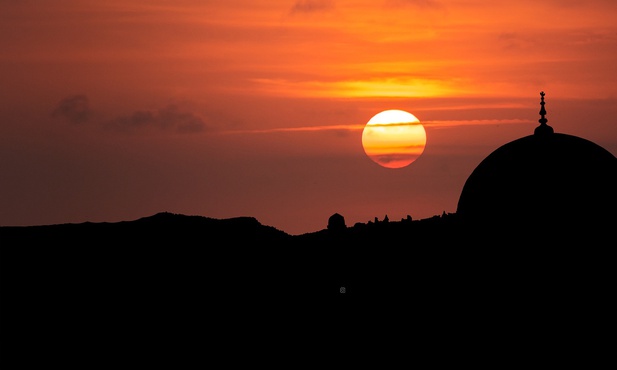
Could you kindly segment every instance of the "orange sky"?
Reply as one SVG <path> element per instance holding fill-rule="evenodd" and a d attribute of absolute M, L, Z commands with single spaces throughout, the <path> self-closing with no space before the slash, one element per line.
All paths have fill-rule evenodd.
<path fill-rule="evenodd" d="M 24 0 L 0 2 L 0 97 L 0 225 L 28 225 L 73 222 L 130 220 L 164 211 L 220 218 L 248 216 L 292 234 L 321 230 L 335 211 L 345 216 L 348 226 L 387 215 L 392 221 L 410 215 L 416 219 L 454 211 L 465 179 L 483 158 L 502 144 L 532 133 L 539 120 L 539 91 L 545 91 L 548 123 L 557 131 L 587 138 L 617 155 L 617 2 L 612 0 L 474 1 L 417 0 L 153 1 Z M 427 146 L 419 160 L 402 169 L 384 169 L 366 157 L 361 144 L 362 128 L 372 116 L 384 109 L 403 109 L 415 115 L 426 128 Z"/>

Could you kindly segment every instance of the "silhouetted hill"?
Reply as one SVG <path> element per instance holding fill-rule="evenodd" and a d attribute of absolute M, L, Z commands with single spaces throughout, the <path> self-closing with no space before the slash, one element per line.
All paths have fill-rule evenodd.
<path fill-rule="evenodd" d="M 277 322 L 280 314 L 287 321 L 316 316 L 350 321 L 355 314 L 372 316 L 422 338 L 427 343 L 440 343 L 440 350 L 467 356 L 479 347 L 498 356 L 518 356 L 513 363 L 525 363 L 540 352 L 544 359 L 559 357 L 570 350 L 571 361 L 587 358 L 592 351 L 595 359 L 604 358 L 617 345 L 617 259 L 615 239 L 591 243 L 567 243 L 567 238 L 555 231 L 554 243 L 534 243 L 533 235 L 523 229 L 497 235 L 488 230 L 471 234 L 452 213 L 420 220 L 362 222 L 346 228 L 342 218 L 324 230 L 293 236 L 248 217 L 222 219 L 161 213 L 136 220 L 113 223 L 90 223 L 21 227 L 0 227 L 1 270 L 3 351 L 45 351 L 49 358 L 68 356 L 57 348 L 67 346 L 85 356 L 101 356 L 100 350 L 111 340 L 118 346 L 174 346 L 168 338 L 179 338 L 183 346 L 191 345 L 188 334 L 240 329 L 251 320 Z"/>
<path fill-rule="evenodd" d="M 9 240 L 11 244 L 30 245 L 53 244 L 57 246 L 68 245 L 86 247 L 95 245 L 116 246 L 123 245 L 137 247 L 156 244 L 168 243 L 172 245 L 187 244 L 214 244 L 218 245 L 244 243 L 253 244 L 259 242 L 271 243 L 286 240 L 289 235 L 272 227 L 260 224 L 254 217 L 241 217 L 225 219 L 217 219 L 200 216 L 190 216 L 163 212 L 157 214 L 132 221 L 126 221 L 111 223 L 104 222 L 98 223 L 87 222 L 76 224 L 65 224 L 22 227 L 0 227 L 0 236 Z"/>

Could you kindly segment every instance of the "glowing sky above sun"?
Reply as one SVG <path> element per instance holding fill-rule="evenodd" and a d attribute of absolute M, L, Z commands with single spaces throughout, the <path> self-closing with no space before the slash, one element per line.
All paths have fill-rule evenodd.
<path fill-rule="evenodd" d="M 395 109 L 383 111 L 377 114 L 370 119 L 363 130 L 362 137 L 362 144 L 366 154 L 375 162 L 380 165 L 387 168 L 401 168 L 407 166 L 417 159 L 422 153 L 426 144 L 426 134 L 424 129 L 419 120 L 412 114 L 408 112 Z"/>
<path fill-rule="evenodd" d="M 533 0 L 505 1 L 423 0 L 292 0 L 270 1 L 238 0 L 215 1 L 203 0 L 30 0 L 0 2 L 0 226 L 132 220 L 164 211 L 218 218 L 248 216 L 292 234 L 321 230 L 334 212 L 344 216 L 348 225 L 388 215 L 392 221 L 410 215 L 417 219 L 454 211 L 465 180 L 482 159 L 502 144 L 532 133 L 539 121 L 539 91 L 545 91 L 548 123 L 558 132 L 581 136 L 617 154 L 617 0 Z M 373 115 L 394 108 L 413 113 L 422 125 L 388 126 L 385 132 L 400 130 L 401 135 L 385 135 L 364 146 L 364 134 L 378 129 L 367 124 Z M 382 165 L 396 163 L 397 152 L 408 160 L 421 153 L 418 161 L 391 171 Z M 430 142 L 422 144 L 420 127 Z"/>

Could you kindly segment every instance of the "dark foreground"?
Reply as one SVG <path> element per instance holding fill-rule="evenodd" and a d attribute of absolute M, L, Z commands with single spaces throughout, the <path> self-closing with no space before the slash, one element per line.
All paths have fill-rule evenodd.
<path fill-rule="evenodd" d="M 197 358 L 202 365 L 221 352 L 243 353 L 243 345 L 257 346 L 273 336 L 279 348 L 299 346 L 298 339 L 344 346 L 356 339 L 372 342 L 392 341 L 408 343 L 406 351 L 416 361 L 498 368 L 504 365 L 577 366 L 596 368 L 595 363 L 610 363 L 602 368 L 614 368 L 617 363 L 617 244 L 613 238 L 588 238 L 582 234 L 537 238 L 521 231 L 504 234 L 503 230 L 471 232 L 451 214 L 425 220 L 368 224 L 295 236 L 262 225 L 252 218 L 220 220 L 169 214 L 161 214 L 130 222 L 47 226 L 24 228 L 0 228 L 2 362 L 17 358 L 23 366 L 36 363 L 75 365 L 134 363 L 178 364 Z"/>

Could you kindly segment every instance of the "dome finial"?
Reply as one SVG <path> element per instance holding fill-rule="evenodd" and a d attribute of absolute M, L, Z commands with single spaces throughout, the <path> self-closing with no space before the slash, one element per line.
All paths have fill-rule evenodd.
<path fill-rule="evenodd" d="M 544 98 L 545 94 L 544 91 L 541 91 L 540 93 L 541 99 L 541 103 L 540 101 L 541 107 L 541 109 L 539 113 L 541 115 L 541 119 L 538 121 L 543 125 L 547 123 L 548 120 L 545 117 L 546 113 L 547 113 L 544 106 L 545 105 Z"/>
<path fill-rule="evenodd" d="M 546 111 L 544 106 L 545 104 L 544 100 L 545 92 L 541 90 L 540 94 L 541 98 L 540 106 L 541 104 L 541 109 L 539 113 L 542 116 L 539 120 L 540 126 L 539 126 L 535 129 L 534 134 L 538 135 L 551 134 L 554 132 L 552 127 L 551 127 L 547 125 L 548 119 L 545 117 L 547 112 Z"/>

